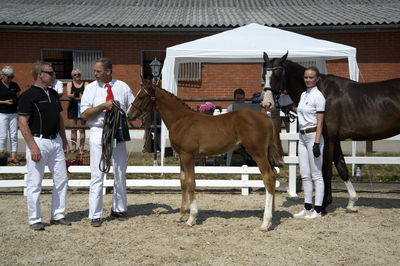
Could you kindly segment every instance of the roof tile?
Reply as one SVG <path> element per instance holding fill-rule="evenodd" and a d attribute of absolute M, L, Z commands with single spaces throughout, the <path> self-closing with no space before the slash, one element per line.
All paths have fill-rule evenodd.
<path fill-rule="evenodd" d="M 329 25 L 335 25 L 400 24 L 400 0 L 343 0 L 339 1 L 327 0 L 203 0 L 104 0 L 0 0 L 0 25 L 42 25 L 55 26 L 62 25 L 83 27 L 94 26 L 121 27 L 191 27 L 195 28 L 204 27 L 231 27 L 242 26 L 254 22 L 269 26 L 295 26 L 308 25 L 312 26 Z"/>

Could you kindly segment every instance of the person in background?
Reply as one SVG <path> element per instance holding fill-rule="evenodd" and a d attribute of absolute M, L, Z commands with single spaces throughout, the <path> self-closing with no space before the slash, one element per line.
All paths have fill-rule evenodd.
<path fill-rule="evenodd" d="M 54 71 L 53 80 L 53 81 L 51 85 L 50 84 L 50 88 L 54 89 L 58 94 L 60 98 L 61 96 L 62 98 L 64 90 L 62 81 L 56 79 L 56 75 Z"/>
<path fill-rule="evenodd" d="M 241 165 L 243 164 L 252 165 L 252 158 L 251 158 L 243 147 L 239 147 L 239 148 L 235 150 L 232 152 L 228 152 L 226 156 L 226 164 L 227 166 L 231 166 L 232 162 L 233 154 L 240 154 L 243 159 L 243 161 L 239 164 Z M 235 89 L 233 94 L 234 98 L 234 103 L 228 106 L 227 108 L 227 112 L 232 112 L 233 110 L 233 104 L 240 103 L 244 103 L 245 101 L 245 92 L 243 89 L 239 88 Z"/>
<path fill-rule="evenodd" d="M 325 108 L 325 98 L 317 86 L 320 78 L 319 70 L 315 67 L 308 67 L 304 73 L 304 80 L 307 90 L 302 93 L 298 107 L 293 109 L 297 112 L 300 131 L 298 149 L 298 153 L 300 172 L 303 181 L 304 201 L 304 209 L 294 215 L 294 217 L 303 217 L 307 219 L 313 219 L 321 217 L 322 205 L 324 194 L 324 182 L 322 174 L 322 165 L 323 159 L 322 153 L 324 145 L 324 140 L 322 135 L 322 131 Z M 315 187 L 315 197 L 314 210 L 312 205 L 313 193 L 313 183 Z"/>
<path fill-rule="evenodd" d="M 65 133 L 64 121 L 61 114 L 62 110 L 58 94 L 49 87 L 53 81 L 54 72 L 50 62 L 37 61 L 32 68 L 32 73 L 34 80 L 34 85 L 25 92 L 21 94 L 18 105 L 19 122 L 19 126 L 26 143 L 27 178 L 26 182 L 27 190 L 28 219 L 30 228 L 36 231 L 44 230 L 40 207 L 40 196 L 45 167 L 47 164 L 53 176 L 53 185 L 50 224 L 57 224 L 67 226 L 72 224 L 65 219 L 64 213 L 66 208 L 67 186 L 68 180 L 65 157 L 65 153 L 68 149 L 68 144 Z"/>
<path fill-rule="evenodd" d="M 245 93 L 243 89 L 239 88 L 234 91 L 234 100 L 235 102 L 233 103 L 244 103 L 245 101 Z M 227 112 L 231 112 L 233 108 L 233 104 L 232 104 L 227 107 Z"/>
<path fill-rule="evenodd" d="M 0 73 L 1 82 L 0 83 L 0 146 L 0 150 L 7 151 L 7 143 L 8 135 L 10 135 L 11 149 L 11 158 L 10 163 L 15 164 L 20 164 L 19 160 L 17 159 L 18 143 L 18 124 L 17 105 L 17 101 L 19 96 L 21 92 L 20 88 L 18 84 L 12 81 L 14 77 L 14 69 L 10 66 L 5 66 Z"/>
<path fill-rule="evenodd" d="M 81 71 L 78 69 L 73 69 L 71 73 L 72 81 L 67 83 L 67 87 L 66 96 L 70 99 L 68 107 L 67 117 L 70 125 L 75 126 L 82 126 L 86 123 L 81 119 L 80 112 L 80 103 L 81 97 L 85 88 L 89 83 L 82 81 L 81 76 Z M 71 152 L 75 153 L 77 144 L 77 129 L 71 129 L 71 141 L 72 139 L 71 148 Z M 80 136 L 79 146 L 79 150 L 81 153 L 84 151 L 85 137 L 85 129 L 79 129 Z"/>
<path fill-rule="evenodd" d="M 121 108 L 126 112 L 130 105 L 134 101 L 134 97 L 130 88 L 125 82 L 112 78 L 112 62 L 107 58 L 99 58 L 94 65 L 94 73 L 96 80 L 86 86 L 81 99 L 81 115 L 90 127 L 90 159 L 91 177 L 89 197 L 89 219 L 91 219 L 91 226 L 98 227 L 102 225 L 103 209 L 103 181 L 104 174 L 100 169 L 99 165 L 101 160 L 102 150 L 102 137 L 105 112 L 113 109 L 113 100 L 119 101 Z M 125 177 L 127 166 L 127 157 L 126 142 L 116 142 L 113 148 L 112 161 L 114 172 L 114 188 L 112 205 L 110 217 L 122 221 L 127 219 L 126 177 Z"/>

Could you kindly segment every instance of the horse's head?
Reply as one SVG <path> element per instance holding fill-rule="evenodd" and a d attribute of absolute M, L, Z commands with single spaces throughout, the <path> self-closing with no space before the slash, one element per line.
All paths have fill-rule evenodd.
<path fill-rule="evenodd" d="M 288 52 L 280 58 L 269 59 L 268 55 L 264 52 L 263 56 L 264 60 L 263 67 L 264 91 L 270 90 L 274 96 L 276 103 L 281 94 L 285 91 L 286 87 L 285 82 L 286 78 L 285 77 L 285 69 L 283 65 L 287 58 Z"/>
<path fill-rule="evenodd" d="M 279 94 L 283 93 L 285 89 L 284 82 L 285 69 L 283 64 L 284 64 L 287 58 L 288 54 L 288 52 L 280 58 L 277 58 L 269 59 L 267 53 L 264 52 L 263 59 L 264 57 L 263 72 L 263 76 L 265 84 L 264 88 L 268 88 L 275 94 Z"/>
<path fill-rule="evenodd" d="M 128 120 L 130 121 L 142 118 L 152 110 L 153 110 L 155 103 L 155 91 L 156 87 L 152 82 L 151 80 L 143 80 L 142 78 L 142 87 L 138 93 L 137 94 L 127 113 Z"/>

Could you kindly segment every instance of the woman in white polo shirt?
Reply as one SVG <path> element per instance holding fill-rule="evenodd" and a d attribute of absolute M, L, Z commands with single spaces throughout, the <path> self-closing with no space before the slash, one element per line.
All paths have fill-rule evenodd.
<path fill-rule="evenodd" d="M 321 217 L 322 204 L 324 195 L 324 183 L 322 173 L 322 153 L 324 145 L 324 140 L 322 135 L 322 131 L 325 108 L 325 98 L 317 86 L 321 75 L 316 67 L 308 67 L 304 73 L 304 80 L 307 90 L 302 93 L 299 104 L 297 108 L 298 118 L 300 131 L 299 138 L 298 152 L 300 172 L 302 178 L 304 195 L 304 209 L 294 215 L 294 217 L 303 217 L 307 219 L 313 219 Z M 312 204 L 313 188 L 313 184 L 315 187 L 315 196 L 314 209 Z"/>

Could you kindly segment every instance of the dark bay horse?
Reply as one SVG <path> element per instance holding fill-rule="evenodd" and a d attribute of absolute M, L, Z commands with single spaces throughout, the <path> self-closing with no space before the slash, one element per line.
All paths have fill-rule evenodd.
<path fill-rule="evenodd" d="M 182 192 L 182 202 L 180 210 L 180 221 L 184 221 L 184 217 L 188 206 L 190 210 L 189 219 L 185 222 L 189 225 L 194 225 L 198 210 L 195 195 L 195 158 L 225 153 L 233 150 L 242 145 L 257 163 L 263 178 L 264 185 L 266 189 L 266 200 L 263 221 L 261 229 L 267 231 L 271 224 L 274 199 L 276 178 L 273 165 L 282 161 L 282 148 L 279 135 L 274 128 L 272 120 L 260 112 L 245 108 L 217 116 L 213 116 L 194 111 L 187 105 L 174 95 L 146 80 L 142 88 L 138 93 L 127 114 L 129 120 L 134 120 L 142 117 L 154 108 L 160 115 L 169 130 L 169 137 L 172 148 L 179 154 L 181 170 L 180 176 Z"/>
<path fill-rule="evenodd" d="M 376 82 L 360 83 L 345 78 L 332 75 L 321 75 L 319 87 L 326 99 L 325 122 L 323 132 L 325 143 L 323 163 L 323 173 L 325 184 L 325 192 L 323 206 L 325 212 L 327 207 L 332 201 L 331 182 L 333 161 L 341 178 L 345 183 L 349 193 L 349 203 L 346 209 L 351 212 L 356 211 L 354 204 L 358 198 L 356 193 L 351 183 L 340 144 L 340 141 L 348 139 L 359 141 L 372 141 L 391 137 L 400 133 L 400 79 L 394 79 Z M 301 95 L 306 89 L 303 78 L 305 69 L 304 67 L 287 59 L 288 53 L 280 58 L 269 59 L 265 52 L 264 59 L 263 76 L 270 76 L 271 91 L 277 96 L 285 89 L 297 106 Z"/>

